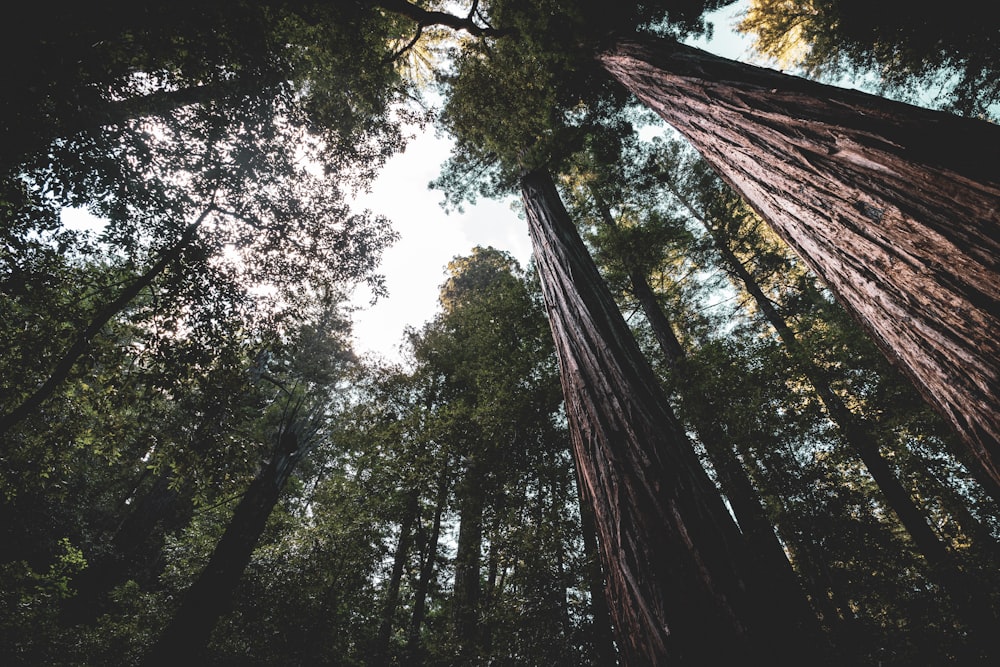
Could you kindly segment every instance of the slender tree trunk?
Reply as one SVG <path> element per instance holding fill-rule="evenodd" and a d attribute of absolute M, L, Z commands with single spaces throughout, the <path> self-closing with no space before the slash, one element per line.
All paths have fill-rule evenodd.
<path fill-rule="evenodd" d="M 207 206 L 195 221 L 188 225 L 177 242 L 161 254 L 159 258 L 144 274 L 140 276 L 127 287 L 113 300 L 102 308 L 94 317 L 91 322 L 77 337 L 69 349 L 65 352 L 44 382 L 18 406 L 0 417 L 0 438 L 4 437 L 9 430 L 41 406 L 68 377 L 79 359 L 85 354 L 95 336 L 116 316 L 124 310 L 140 292 L 151 284 L 173 261 L 177 260 L 193 241 L 198 228 L 213 210 L 214 206 Z"/>
<path fill-rule="evenodd" d="M 522 177 L 522 194 L 558 356 L 574 455 L 585 494 L 593 503 L 618 645 L 627 664 L 723 664 L 739 662 L 797 662 L 803 658 L 782 653 L 790 648 L 779 641 L 783 631 L 759 604 L 757 582 L 746 578 L 746 549 L 741 537 L 682 430 L 560 200 L 549 174 L 538 170 Z"/>
<path fill-rule="evenodd" d="M 153 666 L 171 666 L 200 663 L 212 632 L 220 617 L 228 611 L 240 579 L 249 562 L 272 511 L 287 480 L 304 453 L 299 447 L 295 434 L 286 430 L 280 438 L 279 445 L 267 466 L 257 475 L 240 501 L 231 520 L 205 568 L 194 583 L 184 594 L 179 608 L 163 633 L 146 655 L 143 664 Z"/>
<path fill-rule="evenodd" d="M 484 500 L 482 466 L 477 452 L 471 456 L 463 479 L 457 490 L 460 509 L 460 522 L 458 539 L 456 548 L 455 577 L 452 605 L 454 634 L 462 660 L 471 660 L 480 650 L 479 617 L 482 591 L 480 574 L 482 557 Z"/>
<path fill-rule="evenodd" d="M 417 520 L 418 506 L 418 498 L 415 491 L 411 491 L 407 495 L 403 518 L 400 525 L 400 533 L 394 556 L 393 564 L 386 590 L 374 653 L 370 664 L 376 667 L 380 667 L 389 664 L 389 647 L 393 622 L 399 598 L 399 591 L 405 566 L 409 553 L 413 535 L 413 523 Z"/>
<path fill-rule="evenodd" d="M 909 375 L 925 398 L 950 421 L 984 469 L 1000 483 L 1000 318 L 1000 128 L 985 122 L 955 117 L 726 60 L 670 40 L 637 37 L 618 41 L 597 56 L 606 71 L 688 138 L 710 164 L 795 248 L 874 338 L 888 358 Z"/>
<path fill-rule="evenodd" d="M 423 546 L 423 556 L 418 580 L 415 588 L 413 610 L 408 634 L 405 665 L 419 665 L 423 663 L 422 654 L 421 632 L 426 613 L 426 601 L 434 575 L 442 517 L 448 493 L 448 485 L 443 474 L 438 487 L 438 496 L 431 531 Z"/>

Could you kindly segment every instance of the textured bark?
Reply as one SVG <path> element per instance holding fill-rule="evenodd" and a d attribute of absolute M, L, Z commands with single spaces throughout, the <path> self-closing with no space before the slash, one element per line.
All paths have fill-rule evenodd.
<path fill-rule="evenodd" d="M 756 598 L 755 582 L 746 577 L 746 554 L 743 540 L 693 451 L 560 200 L 548 173 L 536 171 L 522 177 L 522 193 L 535 255 L 557 351 L 574 456 L 584 494 L 593 504 L 606 578 L 606 590 L 622 657 L 628 665 L 771 663 L 800 660 L 782 653 L 790 648 L 780 643 L 778 626 Z"/>
<path fill-rule="evenodd" d="M 809 264 L 870 333 L 886 355 L 909 375 L 925 398 L 947 417 L 989 475 L 1000 482 L 1000 298 L 1000 130 L 990 123 L 951 116 L 730 61 L 665 39 L 621 40 L 597 56 L 604 69 L 689 139 L 719 174 L 744 197 Z"/>
<path fill-rule="evenodd" d="M 731 508 L 749 549 L 750 558 L 762 581 L 767 581 L 771 593 L 767 599 L 776 617 L 784 616 L 787 627 L 794 630 L 788 634 L 788 642 L 818 642 L 821 634 L 815 614 L 810 608 L 795 573 L 753 486 L 718 420 L 705 417 L 707 410 L 691 410 L 696 415 L 693 426 L 712 464 L 722 491 L 729 500 Z M 673 326 L 651 287 L 645 274 L 624 258 L 632 294 L 639 304 L 669 368 L 676 379 L 682 404 L 712 406 L 713 400 L 688 381 L 687 354 L 674 332 Z M 592 191 L 603 222 L 611 230 L 617 229 L 618 225 L 610 209 L 597 193 Z"/>
<path fill-rule="evenodd" d="M 791 629 L 787 642 L 820 642 L 821 632 L 814 612 L 809 606 L 786 554 L 751 482 L 718 421 L 699 417 L 694 420 L 694 427 L 716 472 L 720 487 L 728 499 L 734 515 L 748 545 L 751 561 L 758 570 L 762 580 L 767 581 L 771 592 L 767 599 L 776 617 L 784 616 L 786 625 Z M 672 372 L 677 376 L 683 400 L 711 407 L 713 400 L 686 381 L 686 353 L 675 335 L 671 324 L 644 276 L 633 271 L 630 279 L 633 293 L 638 300 Z"/>
<path fill-rule="evenodd" d="M 180 606 L 164 632 L 146 655 L 143 665 L 168 666 L 200 663 L 212 632 L 219 618 L 230 609 L 235 591 L 284 486 L 304 452 L 299 448 L 294 434 L 286 430 L 282 435 L 279 446 L 268 464 L 255 478 L 242 498 L 231 520 L 205 568 L 194 583 L 184 594 Z"/>

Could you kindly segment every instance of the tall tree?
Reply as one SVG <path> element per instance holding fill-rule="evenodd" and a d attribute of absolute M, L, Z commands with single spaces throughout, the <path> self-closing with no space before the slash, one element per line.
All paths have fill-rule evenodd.
<path fill-rule="evenodd" d="M 615 42 L 598 56 L 608 71 L 690 140 L 713 168 L 749 202 L 808 263 L 867 329 L 888 357 L 909 375 L 925 398 L 948 418 L 987 473 L 1000 481 L 1000 421 L 994 398 L 1000 382 L 1000 342 L 981 333 L 1000 326 L 1000 276 L 996 262 L 1000 236 L 996 206 L 1000 183 L 995 161 L 981 154 L 1000 144 L 1000 130 L 986 122 L 958 118 L 729 61 L 664 39 L 640 38 Z"/>
<path fill-rule="evenodd" d="M 230 607 L 235 590 L 285 485 L 298 463 L 325 435 L 330 426 L 336 386 L 343 376 L 343 366 L 351 361 L 344 339 L 347 327 L 336 310 L 339 304 L 328 302 L 314 322 L 305 322 L 293 341 L 288 359 L 275 359 L 279 372 L 272 375 L 268 369 L 262 369 L 262 378 L 274 384 L 278 391 L 272 410 L 277 422 L 273 427 L 273 448 L 268 461 L 254 478 L 239 502 L 227 527 L 206 566 L 192 586 L 186 591 L 173 618 L 145 659 L 146 664 L 171 664 L 200 658 L 219 618 Z"/>
<path fill-rule="evenodd" d="M 479 86 L 478 100 L 464 112 L 452 103 L 450 125 L 481 144 L 478 155 L 500 157 L 513 145 L 525 146 L 523 162 L 535 166 L 604 122 L 621 103 L 589 65 L 594 62 L 685 135 L 721 175 L 796 249 L 867 329 L 889 359 L 914 381 L 923 396 L 949 420 L 986 472 L 1000 481 L 998 413 L 992 397 L 1000 375 L 1000 355 L 996 341 L 979 333 L 996 329 L 1000 280 L 995 263 L 998 244 L 996 160 L 981 159 L 982 148 L 997 145 L 1000 130 L 988 123 L 951 116 L 730 61 L 681 44 L 674 38 L 698 20 L 706 5 L 637 6 L 611 13 L 590 6 L 569 8 L 554 2 L 543 10 L 513 1 L 491 5 L 491 14 L 499 24 L 514 28 L 519 39 L 513 53 L 497 44 L 478 69 L 471 63 L 452 85 L 452 96 L 477 97 L 466 85 Z M 465 156 L 455 165 L 494 177 L 484 189 L 510 188 L 514 179 Z M 516 118 L 487 129 L 477 121 L 491 107 L 504 117 L 517 108 Z M 504 79 L 488 73 L 490 60 L 513 72 Z M 440 182 L 455 186 L 458 169 Z M 660 34 L 650 37 L 647 26 L 658 26 Z M 514 89 L 531 92 L 519 100 Z"/>
<path fill-rule="evenodd" d="M 723 224 L 711 219 L 671 182 L 670 189 L 694 219 L 702 224 L 715 243 L 727 270 L 751 297 L 758 310 L 777 333 L 789 354 L 815 391 L 831 420 L 836 424 L 852 452 L 860 458 L 876 483 L 888 505 L 897 515 L 919 551 L 928 561 L 932 578 L 951 595 L 960 614 L 968 625 L 976 630 L 976 642 L 985 644 L 992 635 L 995 626 L 994 613 L 987 594 L 982 591 L 982 584 L 960 568 L 930 524 L 926 515 L 916 504 L 880 450 L 880 441 L 875 424 L 853 412 L 833 389 L 832 381 L 824 370 L 812 360 L 790 325 L 767 296 L 755 278 L 734 252 Z"/>
<path fill-rule="evenodd" d="M 628 664 L 660 664 L 666 660 L 698 662 L 733 659 L 750 654 L 781 662 L 802 659 L 799 646 L 774 645 L 781 610 L 762 610 L 760 582 L 748 578 L 745 544 L 709 481 L 567 214 L 549 175 L 538 170 L 522 177 L 523 195 L 556 345 L 580 482 L 594 506 L 618 644 Z"/>
<path fill-rule="evenodd" d="M 595 235 L 606 241 L 600 256 L 612 273 L 621 275 L 627 284 L 624 288 L 642 311 L 662 354 L 683 403 L 713 406 L 716 402 L 691 380 L 687 353 L 674 331 L 674 326 L 650 284 L 649 277 L 663 249 L 657 241 L 671 235 L 672 221 L 664 220 L 655 206 L 643 209 L 643 204 L 651 205 L 655 197 L 642 179 L 628 178 L 618 164 L 604 164 L 592 153 L 580 159 L 574 190 L 574 211 L 580 215 L 580 222 L 599 230 Z M 727 430 L 719 419 L 707 418 L 709 412 L 721 412 L 716 405 L 716 410 L 684 410 L 695 416 L 693 427 L 710 460 L 721 489 L 726 496 L 762 577 L 769 578 L 772 593 L 769 598 L 776 607 L 799 610 L 792 616 L 799 624 L 795 634 L 819 640 L 819 628 L 782 546 L 752 484 L 727 437 Z M 634 192 L 630 186 L 647 192 Z"/>

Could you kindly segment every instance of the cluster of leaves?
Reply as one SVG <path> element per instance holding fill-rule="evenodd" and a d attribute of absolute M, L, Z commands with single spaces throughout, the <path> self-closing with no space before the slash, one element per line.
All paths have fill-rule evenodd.
<path fill-rule="evenodd" d="M 836 78 L 848 74 L 876 74 L 881 91 L 940 106 L 964 115 L 996 117 L 996 104 L 1000 98 L 997 19 L 977 2 L 961 2 L 946 9 L 894 0 L 873 5 L 855 0 L 753 0 L 738 29 L 754 37 L 756 51 L 788 68 L 799 68 L 809 75 Z"/>
<path fill-rule="evenodd" d="M 409 401 L 379 399 L 375 404 L 396 406 L 392 422 L 400 439 L 392 444 L 399 464 L 393 475 L 399 497 L 418 501 L 410 553 L 405 554 L 400 597 L 392 626 L 401 628 L 381 654 L 436 664 L 497 661 L 515 664 L 587 664 L 589 608 L 576 495 L 552 347 L 537 287 L 509 256 L 492 248 L 476 248 L 470 256 L 456 258 L 449 266 L 449 277 L 441 289 L 441 315 L 410 337 L 414 369 L 408 377 L 390 376 L 392 386 L 407 388 Z M 399 534 L 397 550 L 407 543 L 404 533 Z M 443 538 L 454 534 L 453 547 Z"/>
<path fill-rule="evenodd" d="M 452 52 L 452 69 L 438 78 L 446 101 L 438 122 L 457 140 L 452 155 L 435 184 L 444 191 L 449 205 L 456 206 L 480 196 L 497 196 L 514 190 L 522 173 L 543 166 L 553 167 L 581 148 L 587 137 L 604 134 L 618 136 L 630 133 L 635 114 L 624 114 L 628 97 L 625 91 L 613 84 L 594 59 L 600 47 L 618 35 L 647 30 L 676 40 L 710 30 L 702 14 L 727 3 L 699 0 L 679 2 L 615 4 L 583 2 L 504 0 L 489 3 L 490 22 L 508 31 L 503 37 L 466 43 Z"/>
<path fill-rule="evenodd" d="M 303 450 L 327 439 L 349 353 L 343 303 L 352 285 L 363 282 L 382 295 L 377 266 L 381 251 L 395 238 L 386 219 L 349 208 L 352 191 L 365 187 L 386 157 L 402 147 L 402 114 L 391 107 L 408 92 L 388 56 L 402 24 L 367 6 L 184 3 L 73 5 L 32 23 L 4 43 L 24 65 L 11 83 L 19 93 L 4 98 L 0 175 L 0 336 L 5 348 L 0 364 L 0 483 L 4 574 L 3 661 L 14 663 L 134 663 L 173 613 L 171 600 L 203 565 L 247 485 L 273 458 L 282 433 L 293 429 Z M 67 208 L 89 213 L 87 225 L 70 225 Z"/>

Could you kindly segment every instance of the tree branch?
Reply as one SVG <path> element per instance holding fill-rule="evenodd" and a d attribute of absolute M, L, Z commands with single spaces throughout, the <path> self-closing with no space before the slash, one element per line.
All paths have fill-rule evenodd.
<path fill-rule="evenodd" d="M 413 38 L 405 45 L 389 57 L 386 61 L 391 63 L 396 61 L 416 45 L 423 33 L 424 26 L 422 24 L 418 24 Z"/>
<path fill-rule="evenodd" d="M 512 28 L 497 28 L 480 26 L 473 19 L 473 15 L 478 13 L 478 2 L 473 2 L 472 10 L 469 15 L 463 18 L 446 12 L 427 10 L 404 0 L 375 0 L 374 4 L 383 9 L 406 17 L 415 21 L 422 27 L 437 25 L 448 27 L 458 31 L 463 31 L 477 37 L 497 37 L 512 34 L 516 31 Z"/>

